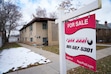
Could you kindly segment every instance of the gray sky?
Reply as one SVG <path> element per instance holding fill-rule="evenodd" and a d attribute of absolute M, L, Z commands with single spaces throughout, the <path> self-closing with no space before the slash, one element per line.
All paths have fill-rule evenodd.
<path fill-rule="evenodd" d="M 32 18 L 32 14 L 35 14 L 35 11 L 38 6 L 42 6 L 41 7 L 46 9 L 48 13 L 55 11 L 57 11 L 57 9 L 58 3 L 59 5 L 62 0 L 15 0 L 15 3 L 19 5 L 21 7 L 21 11 L 23 15 L 23 19 L 22 20 L 26 22 L 29 22 Z M 94 12 L 91 12 L 96 14 L 96 19 L 101 21 L 100 22 L 100 23 L 104 23 L 104 21 L 106 21 L 111 22 L 110 18 L 111 16 L 111 0 L 102 0 L 102 8 Z M 78 8 L 79 3 L 81 6 L 84 6 L 96 0 L 73 0 L 72 4 L 74 4 L 74 7 Z"/>
<path fill-rule="evenodd" d="M 21 13 L 23 14 L 23 18 L 22 18 L 21 22 L 27 22 L 27 23 L 31 21 L 32 17 L 32 14 L 35 14 L 36 8 L 39 6 L 46 9 L 47 11 L 47 13 L 58 11 L 57 10 L 58 3 L 59 4 L 64 0 L 12 0 L 14 3 L 21 7 Z M 111 17 L 110 19 L 111 15 L 111 0 L 102 0 L 102 8 L 96 11 L 89 13 L 92 14 L 92 13 L 96 14 L 96 19 L 101 21 L 99 22 L 103 24 L 105 22 L 103 21 L 108 21 L 108 23 L 111 23 Z M 74 7 L 79 8 L 79 5 L 84 6 L 96 0 L 73 0 L 72 4 L 73 4 Z"/>

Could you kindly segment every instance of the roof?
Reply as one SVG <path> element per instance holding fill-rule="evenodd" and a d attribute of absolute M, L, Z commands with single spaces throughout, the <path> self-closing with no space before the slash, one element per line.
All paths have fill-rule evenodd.
<path fill-rule="evenodd" d="M 24 25 L 20 30 L 20 31 L 31 25 L 32 23 L 37 22 L 44 22 L 51 21 L 55 21 L 55 18 L 41 18 L 35 17 L 35 18 L 31 20 L 28 24 Z"/>
<path fill-rule="evenodd" d="M 103 24 L 96 24 L 96 28 L 99 29 L 111 29 L 110 27 L 106 26 Z"/>

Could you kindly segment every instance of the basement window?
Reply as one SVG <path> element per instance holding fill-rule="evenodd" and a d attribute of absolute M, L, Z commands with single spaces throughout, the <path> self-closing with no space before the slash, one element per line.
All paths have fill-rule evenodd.
<path fill-rule="evenodd" d="M 43 42 L 47 42 L 48 41 L 47 37 L 43 37 Z"/>
<path fill-rule="evenodd" d="M 30 38 L 30 42 L 33 42 L 33 38 Z"/>

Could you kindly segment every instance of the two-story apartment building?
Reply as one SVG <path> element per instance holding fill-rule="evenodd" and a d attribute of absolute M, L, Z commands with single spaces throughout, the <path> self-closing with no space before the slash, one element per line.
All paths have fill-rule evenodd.
<path fill-rule="evenodd" d="M 38 45 L 42 45 L 43 43 L 48 42 L 48 45 L 58 45 L 58 25 L 55 24 L 55 19 L 49 18 L 35 18 L 31 21 L 21 29 L 20 30 L 20 42 L 21 42 L 33 45 L 34 44 Z"/>
<path fill-rule="evenodd" d="M 48 45 L 57 45 L 59 44 L 58 33 L 58 24 L 55 24 L 55 19 L 49 18 L 35 18 L 27 24 L 21 29 L 20 30 L 20 42 L 21 42 L 33 45 L 33 44 L 40 45 L 45 44 L 43 43 L 48 42 Z M 111 42 L 111 27 L 110 29 L 107 25 L 107 23 L 103 24 L 99 24 L 96 20 L 96 36 L 97 42 Z"/>

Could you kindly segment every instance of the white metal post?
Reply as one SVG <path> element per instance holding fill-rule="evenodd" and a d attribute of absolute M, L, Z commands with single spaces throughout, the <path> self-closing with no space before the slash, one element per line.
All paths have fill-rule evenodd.
<path fill-rule="evenodd" d="M 64 11 L 61 7 L 59 10 L 59 21 L 58 19 L 59 23 L 59 47 L 60 61 L 60 74 L 66 74 L 66 65 L 65 52 L 65 47 L 64 42 L 65 44 L 65 39 L 64 26 L 64 22 L 61 20 L 64 14 Z"/>

